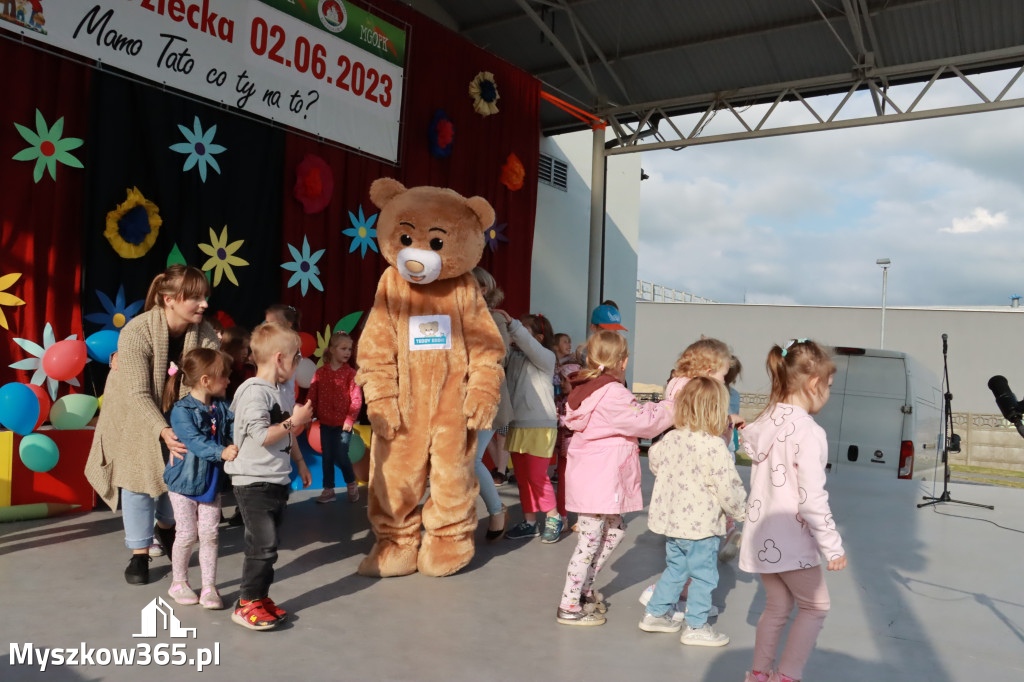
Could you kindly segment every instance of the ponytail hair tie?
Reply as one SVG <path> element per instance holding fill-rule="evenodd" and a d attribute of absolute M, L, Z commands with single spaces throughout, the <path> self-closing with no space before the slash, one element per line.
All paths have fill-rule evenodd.
<path fill-rule="evenodd" d="M 176 375 L 179 371 L 179 367 L 171 360 L 167 371 L 168 375 L 172 377 Z"/>
<path fill-rule="evenodd" d="M 602 364 L 603 365 L 599 365 L 598 370 L 599 368 L 599 372 L 603 372 L 605 370 L 605 366 Z"/>
<path fill-rule="evenodd" d="M 792 339 L 786 343 L 781 352 L 781 357 L 786 357 L 788 353 L 788 349 L 795 344 L 801 344 L 805 343 L 810 339 L 806 338 L 799 338 L 797 339 Z"/>

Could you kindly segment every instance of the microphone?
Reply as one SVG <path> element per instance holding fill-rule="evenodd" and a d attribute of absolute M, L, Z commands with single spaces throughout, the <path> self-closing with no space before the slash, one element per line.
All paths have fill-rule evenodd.
<path fill-rule="evenodd" d="M 1009 386 L 1006 378 L 1000 375 L 989 378 L 988 387 L 992 392 L 995 398 L 997 406 L 1004 418 L 1014 424 L 1019 434 L 1024 435 L 1024 424 L 1022 424 L 1022 416 L 1019 402 Z"/>
<path fill-rule="evenodd" d="M 941 337 L 943 345 L 943 354 L 945 355 L 947 352 L 947 348 L 948 334 L 944 333 L 942 333 Z"/>

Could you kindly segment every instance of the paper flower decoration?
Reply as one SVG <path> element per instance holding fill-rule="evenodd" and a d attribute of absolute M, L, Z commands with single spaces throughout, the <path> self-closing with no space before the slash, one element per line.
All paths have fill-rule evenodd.
<path fill-rule="evenodd" d="M 435 157 L 440 158 L 445 158 L 451 155 L 454 138 L 454 125 L 443 110 L 437 110 L 434 115 L 429 128 L 428 135 L 431 154 Z"/>
<path fill-rule="evenodd" d="M 229 314 L 222 310 L 218 310 L 215 315 L 215 318 L 219 321 L 221 325 L 225 330 L 230 328 L 236 326 L 236 322 L 233 319 Z"/>
<path fill-rule="evenodd" d="M 318 330 L 316 333 L 317 343 L 317 347 L 313 355 L 317 360 L 317 367 L 323 366 L 324 362 L 324 357 L 326 353 L 330 339 L 332 335 L 330 325 L 327 324 L 322 335 Z"/>
<path fill-rule="evenodd" d="M 304 297 L 310 284 L 319 291 L 323 292 L 323 286 L 318 277 L 320 271 L 316 264 L 326 250 L 321 249 L 311 254 L 308 239 L 304 236 L 301 252 L 290 244 L 286 244 L 295 261 L 283 263 L 281 267 L 294 273 L 286 284 L 289 288 L 299 283 Z"/>
<path fill-rule="evenodd" d="M 126 306 L 126 300 L 123 284 L 118 290 L 113 303 L 108 296 L 101 291 L 97 290 L 95 292 L 105 311 L 84 316 L 86 320 L 95 324 L 101 325 L 104 330 L 120 331 L 131 318 L 138 313 L 144 303 L 143 299 L 136 301 Z"/>
<path fill-rule="evenodd" d="M 25 301 L 12 294 L 5 291 L 16 282 L 20 278 L 22 273 L 11 273 L 11 274 L 0 276 L 0 306 L 17 306 L 25 305 Z M 2 308 L 0 307 L 0 325 L 5 329 L 9 329 L 7 320 Z"/>
<path fill-rule="evenodd" d="M 469 86 L 469 93 L 473 100 L 474 110 L 482 116 L 488 116 L 499 112 L 496 102 L 500 96 L 492 73 L 484 71 L 477 74 Z"/>
<path fill-rule="evenodd" d="M 499 242 L 509 242 L 508 238 L 505 236 L 504 231 L 507 226 L 507 223 L 503 223 L 499 225 L 495 224 L 493 225 L 485 231 L 485 235 L 486 241 L 492 252 L 496 252 Z"/>
<path fill-rule="evenodd" d="M 45 383 L 52 400 L 56 400 L 59 381 L 47 376 L 42 363 L 46 350 L 56 342 L 51 325 L 47 322 L 44 328 L 44 344 L 41 346 L 27 339 L 15 338 L 15 342 L 23 349 L 34 356 L 8 365 L 11 369 L 26 370 L 34 370 L 30 383 L 41 386 Z M 81 386 L 75 377 L 65 382 L 76 387 Z M 71 335 L 64 340 L 75 340 L 78 335 Z"/>
<path fill-rule="evenodd" d="M 82 162 L 68 152 L 83 145 L 83 140 L 76 138 L 61 138 L 63 130 L 63 117 L 59 118 L 49 130 L 41 112 L 36 109 L 36 132 L 15 122 L 15 127 L 21 135 L 31 146 L 18 152 L 12 158 L 18 161 L 36 161 L 33 174 L 34 182 L 38 183 L 42 176 L 44 168 L 48 171 L 52 179 L 56 181 L 56 165 L 58 161 L 75 168 L 83 168 Z"/>
<path fill-rule="evenodd" d="M 379 252 L 377 246 L 374 240 L 377 235 L 377 231 L 373 227 L 379 214 L 374 214 L 368 218 L 364 215 L 361 205 L 359 209 L 358 217 L 350 211 L 348 213 L 353 227 L 343 230 L 342 234 L 354 238 L 350 247 L 349 254 L 361 247 L 361 257 L 365 257 L 366 250 L 370 247 L 375 253 Z"/>
<path fill-rule="evenodd" d="M 297 167 L 297 176 L 294 188 L 294 197 L 303 204 L 305 214 L 314 214 L 324 209 L 330 202 L 334 186 L 333 172 L 325 160 L 315 154 L 306 154 Z"/>
<path fill-rule="evenodd" d="M 213 125 L 204 134 L 198 115 L 194 119 L 193 131 L 179 124 L 178 128 L 188 141 L 174 144 L 170 146 L 170 150 L 184 154 L 188 154 L 182 172 L 187 172 L 198 164 L 201 180 L 205 183 L 207 166 L 208 165 L 219 174 L 220 168 L 213 155 L 223 152 L 226 148 L 212 142 L 218 126 Z"/>
<path fill-rule="evenodd" d="M 502 169 L 500 180 L 510 191 L 516 191 L 523 187 L 525 175 L 525 169 L 522 163 L 514 153 L 510 153 Z"/>
<path fill-rule="evenodd" d="M 108 212 L 104 234 L 111 245 L 120 256 L 127 259 L 139 258 L 147 253 L 156 241 L 162 221 L 157 205 L 146 199 L 138 189 L 134 187 L 127 192 L 127 199 L 113 211 Z"/>
<path fill-rule="evenodd" d="M 231 266 L 245 266 L 249 265 L 248 261 L 233 255 L 243 244 L 245 240 L 238 240 L 228 244 L 228 229 L 225 224 L 219 239 L 213 228 L 210 228 L 211 243 L 202 243 L 198 245 L 201 250 L 210 257 L 202 267 L 204 271 L 214 270 L 213 281 L 213 286 L 218 286 L 223 273 L 231 283 L 238 286 L 238 282 Z"/>

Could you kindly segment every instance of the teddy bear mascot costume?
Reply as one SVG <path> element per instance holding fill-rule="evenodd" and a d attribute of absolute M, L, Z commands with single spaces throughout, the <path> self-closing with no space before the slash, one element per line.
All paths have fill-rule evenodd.
<path fill-rule="evenodd" d="M 381 253 L 390 265 L 380 278 L 374 302 L 359 341 L 357 383 L 362 386 L 373 431 L 368 516 L 377 541 L 358 569 L 359 574 L 374 577 L 402 576 L 418 571 L 431 576 L 449 576 L 467 565 L 473 556 L 478 484 L 474 471 L 477 429 L 489 428 L 497 410 L 503 373 L 504 345 L 471 272 L 481 258 L 485 242 L 484 231 L 494 222 L 495 212 L 485 199 L 475 196 L 467 199 L 450 189 L 424 186 L 407 189 L 395 179 L 382 178 L 371 183 L 370 199 L 380 210 L 376 229 Z M 430 495 L 420 513 L 419 504 L 425 493 L 429 475 Z"/>

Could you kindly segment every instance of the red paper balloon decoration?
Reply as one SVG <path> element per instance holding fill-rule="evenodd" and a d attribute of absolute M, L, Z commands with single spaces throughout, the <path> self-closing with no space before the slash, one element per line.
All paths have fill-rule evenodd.
<path fill-rule="evenodd" d="M 87 360 L 87 347 L 84 341 L 71 339 L 57 342 L 46 349 L 42 361 L 42 367 L 47 376 L 58 381 L 67 381 L 76 377 L 83 369 Z"/>
<path fill-rule="evenodd" d="M 301 343 L 300 350 L 302 357 L 310 357 L 316 350 L 317 346 L 316 339 L 309 332 L 299 332 L 300 342 Z"/>
<path fill-rule="evenodd" d="M 315 421 L 309 427 L 307 437 L 310 445 L 317 453 L 322 453 L 321 429 L 319 421 Z"/>
<path fill-rule="evenodd" d="M 41 425 L 45 422 L 49 413 L 51 405 L 51 401 L 46 391 L 42 386 L 38 386 L 34 384 L 26 384 L 34 393 L 39 403 L 40 412 L 35 425 L 32 431 L 38 430 Z"/>

